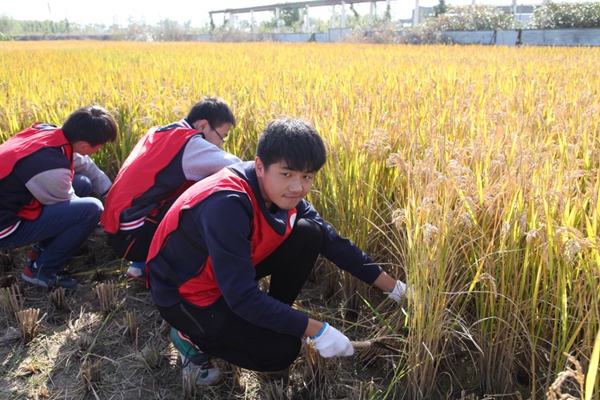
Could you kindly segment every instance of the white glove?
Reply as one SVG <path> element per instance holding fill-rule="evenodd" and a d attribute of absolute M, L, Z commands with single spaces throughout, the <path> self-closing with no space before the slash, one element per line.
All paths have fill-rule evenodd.
<path fill-rule="evenodd" d="M 406 284 L 399 280 L 398 280 L 395 285 L 392 291 L 388 293 L 388 298 L 392 299 L 393 300 L 397 302 L 395 303 L 400 303 L 401 299 L 405 295 L 407 287 Z"/>
<path fill-rule="evenodd" d="M 349 339 L 342 333 L 325 322 L 324 323 L 324 327 L 316 336 L 311 338 L 312 341 L 315 347 L 319 352 L 322 357 L 327 358 L 338 356 L 350 356 L 354 354 L 354 349 Z"/>

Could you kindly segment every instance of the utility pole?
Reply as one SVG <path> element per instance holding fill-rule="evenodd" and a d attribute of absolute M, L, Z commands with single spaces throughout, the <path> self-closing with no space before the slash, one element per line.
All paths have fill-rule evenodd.
<path fill-rule="evenodd" d="M 308 33 L 310 33 L 310 27 L 309 10 L 309 6 L 307 3 L 305 7 L 306 20 L 306 24 L 305 25 L 307 34 Z"/>
<path fill-rule="evenodd" d="M 420 11 L 419 6 L 419 0 L 415 0 L 415 6 L 413 18 L 413 27 L 417 26 L 419 23 L 419 15 Z"/>
<path fill-rule="evenodd" d="M 336 18 L 335 14 L 335 10 L 336 6 L 334 5 L 332 5 L 332 9 L 331 24 L 331 28 L 334 29 L 335 27 L 335 18 Z"/>

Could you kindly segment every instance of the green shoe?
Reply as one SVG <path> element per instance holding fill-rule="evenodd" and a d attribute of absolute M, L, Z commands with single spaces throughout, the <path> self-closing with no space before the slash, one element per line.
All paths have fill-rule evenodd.
<path fill-rule="evenodd" d="M 211 359 L 211 357 L 205 354 L 184 334 L 172 327 L 170 333 L 171 340 L 174 346 L 181 354 L 181 355 L 194 364 L 199 365 Z"/>
<path fill-rule="evenodd" d="M 204 353 L 197 347 L 193 343 L 187 336 L 174 328 L 171 327 L 170 336 L 175 348 L 178 350 L 181 356 L 184 376 L 191 378 L 193 374 L 196 381 L 196 385 L 212 385 L 220 380 L 220 371 L 210 356 Z"/>

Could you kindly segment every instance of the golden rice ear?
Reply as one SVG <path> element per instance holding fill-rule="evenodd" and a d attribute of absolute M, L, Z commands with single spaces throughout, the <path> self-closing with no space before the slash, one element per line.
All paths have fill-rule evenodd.
<path fill-rule="evenodd" d="M 548 391 L 546 394 L 546 398 L 552 400 L 556 400 L 568 398 L 575 398 L 568 394 L 563 392 L 563 386 L 568 387 L 573 385 L 568 383 L 573 380 L 575 383 L 575 387 L 578 387 L 579 394 L 583 396 L 585 392 L 584 386 L 585 378 L 581 364 L 576 358 L 565 352 L 565 356 L 570 364 L 574 365 L 574 368 L 569 365 L 566 366 L 566 369 L 558 374 L 555 380 L 550 386 Z M 573 389 L 570 388 L 565 390 L 567 393 Z"/>

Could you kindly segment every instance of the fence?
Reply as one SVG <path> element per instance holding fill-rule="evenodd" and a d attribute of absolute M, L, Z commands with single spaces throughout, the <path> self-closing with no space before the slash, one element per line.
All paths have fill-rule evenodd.
<path fill-rule="evenodd" d="M 459 31 L 449 31 L 443 32 L 443 36 L 458 44 L 505 45 L 509 46 L 522 45 L 545 46 L 600 46 L 600 29 L 594 28 L 580 29 L 515 30 Z M 214 35 L 207 34 L 197 35 L 186 34 L 182 39 L 188 41 L 212 41 L 216 40 L 233 41 L 310 42 L 330 43 L 342 41 L 355 32 L 350 28 L 329 29 L 327 33 L 263 33 L 259 34 L 243 33 L 238 33 Z M 17 40 L 124 40 L 124 34 L 110 34 L 53 35 L 31 35 L 13 36 Z M 362 34 L 367 36 L 372 35 L 374 31 L 366 31 Z M 401 30 L 397 35 L 402 35 Z"/>

